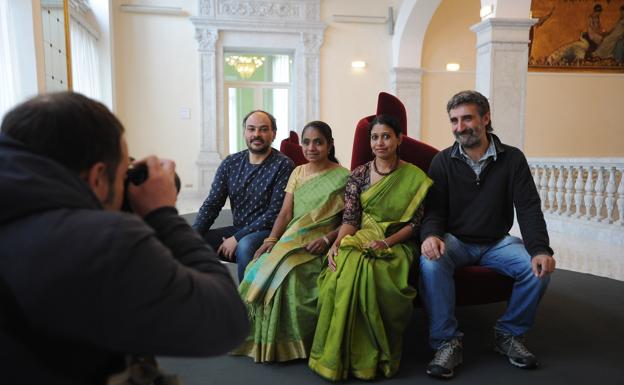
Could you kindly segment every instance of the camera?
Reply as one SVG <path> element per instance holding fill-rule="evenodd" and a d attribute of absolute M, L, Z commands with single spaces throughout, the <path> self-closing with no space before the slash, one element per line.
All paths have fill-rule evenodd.
<path fill-rule="evenodd" d="M 132 212 L 128 197 L 128 189 L 129 183 L 131 183 L 138 186 L 147 180 L 148 176 L 148 168 L 145 163 L 141 163 L 136 165 L 131 165 L 128 169 L 124 183 L 124 194 L 122 206 L 122 211 L 128 212 Z M 177 193 L 179 193 L 181 186 L 181 180 L 176 172 L 174 175 L 174 181 L 176 188 Z"/>

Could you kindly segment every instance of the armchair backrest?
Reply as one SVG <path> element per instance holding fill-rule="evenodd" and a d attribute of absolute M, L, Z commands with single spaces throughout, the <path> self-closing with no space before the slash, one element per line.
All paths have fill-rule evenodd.
<path fill-rule="evenodd" d="M 432 159 L 439 150 L 425 143 L 407 136 L 407 126 L 406 111 L 402 102 L 394 96 L 384 92 L 380 92 L 378 100 L 377 115 L 385 114 L 392 115 L 398 120 L 403 133 L 403 140 L 399 148 L 400 158 L 414 164 L 426 172 L 428 171 Z M 351 164 L 351 170 L 373 159 L 373 155 L 370 145 L 368 134 L 368 125 L 374 119 L 376 115 L 372 115 L 363 118 L 359 121 L 356 127 L 353 144 Z"/>
<path fill-rule="evenodd" d="M 299 144 L 299 140 L 298 135 L 295 131 L 290 131 L 288 138 L 282 140 L 280 146 L 280 152 L 291 158 L 295 164 L 297 166 L 308 163 L 307 159 L 304 157 L 302 149 Z"/>

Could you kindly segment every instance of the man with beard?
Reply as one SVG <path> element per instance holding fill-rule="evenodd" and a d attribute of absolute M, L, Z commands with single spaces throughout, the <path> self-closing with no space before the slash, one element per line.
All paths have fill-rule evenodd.
<path fill-rule="evenodd" d="M 425 204 L 425 217 L 421 228 L 420 295 L 430 320 L 429 342 L 436 354 L 427 367 L 427 375 L 448 379 L 454 375 L 454 368 L 462 362 L 462 333 L 458 330 L 457 321 L 454 314 L 455 294 L 453 275 L 456 268 L 467 265 L 481 265 L 513 278 L 515 283 L 506 311 L 494 327 L 495 351 L 507 357 L 511 364 L 523 368 L 535 368 L 538 364 L 537 358 L 525 347 L 524 336 L 533 325 L 538 304 L 546 288 L 555 265 L 537 191 L 526 159 L 519 149 L 503 144 L 492 132 L 488 99 L 476 91 L 462 91 L 451 98 L 446 107 L 457 143 L 435 155 L 428 174 L 435 181 Z M 523 240 L 509 235 L 514 219 L 515 208 Z"/>
<path fill-rule="evenodd" d="M 227 260 L 237 262 L 239 282 L 243 278 L 245 269 L 257 249 L 269 235 L 275 220 L 280 210 L 285 194 L 284 190 L 294 165 L 291 159 L 271 147 L 276 135 L 276 122 L 274 117 L 266 111 L 256 110 L 247 114 L 243 120 L 244 138 L 249 149 L 227 156 L 217 170 L 209 195 L 201 207 L 193 226 L 220 255 Z M 233 226 L 214 229 L 210 229 L 229 196 L 233 218 Z"/>

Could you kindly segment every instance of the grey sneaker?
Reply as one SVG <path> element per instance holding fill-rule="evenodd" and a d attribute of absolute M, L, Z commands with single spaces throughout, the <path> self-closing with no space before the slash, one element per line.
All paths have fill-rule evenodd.
<path fill-rule="evenodd" d="M 444 342 L 435 353 L 433 358 L 429 364 L 426 371 L 427 374 L 433 377 L 444 378 L 450 378 L 454 376 L 454 371 L 455 367 L 462 363 L 463 359 L 463 353 L 462 355 L 463 348 L 461 340 L 457 338 L 452 339 Z"/>
<path fill-rule="evenodd" d="M 525 345 L 525 336 L 515 336 L 497 331 L 495 331 L 495 341 L 494 350 L 499 353 L 508 357 L 510 363 L 515 366 L 528 369 L 535 368 L 539 365 L 538 361 L 534 354 L 529 351 Z"/>

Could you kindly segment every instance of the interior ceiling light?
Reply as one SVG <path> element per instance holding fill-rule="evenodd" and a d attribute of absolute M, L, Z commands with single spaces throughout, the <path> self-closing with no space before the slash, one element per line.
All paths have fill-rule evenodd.
<path fill-rule="evenodd" d="M 457 63 L 447 63 L 446 66 L 446 70 L 449 71 L 458 71 L 460 69 L 460 65 Z"/>
<path fill-rule="evenodd" d="M 258 57 L 254 56 L 233 55 L 226 57 L 226 63 L 234 67 L 243 79 L 247 79 L 251 77 L 257 69 L 263 65 L 266 58 L 262 56 Z"/>
<path fill-rule="evenodd" d="M 364 61 L 352 61 L 351 66 L 354 69 L 362 69 L 366 67 L 366 62 Z"/>

